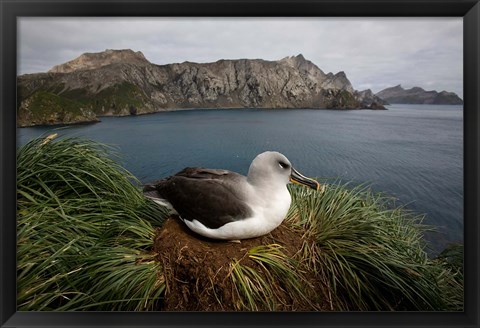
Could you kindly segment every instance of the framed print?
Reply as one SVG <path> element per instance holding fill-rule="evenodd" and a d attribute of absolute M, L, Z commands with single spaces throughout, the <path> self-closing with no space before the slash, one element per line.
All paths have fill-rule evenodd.
<path fill-rule="evenodd" d="M 249 325 L 308 326 L 478 326 L 478 218 L 479 1 L 328 1 L 274 2 L 196 1 L 102 2 L 68 1 L 49 2 L 41 1 L 1 2 L 2 26 L 2 101 L 1 232 L 2 236 L 1 327 L 54 326 L 245 326 Z"/>

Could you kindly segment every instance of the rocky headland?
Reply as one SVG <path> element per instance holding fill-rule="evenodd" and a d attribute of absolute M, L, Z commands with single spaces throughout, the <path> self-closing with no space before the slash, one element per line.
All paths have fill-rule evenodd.
<path fill-rule="evenodd" d="M 434 90 L 430 91 L 427 91 L 420 87 L 414 87 L 409 89 L 405 89 L 400 85 L 384 89 L 376 94 L 376 96 L 392 104 L 439 104 L 458 105 L 463 104 L 463 101 L 456 93 L 444 91 L 438 92 Z"/>
<path fill-rule="evenodd" d="M 356 91 L 344 72 L 332 73 L 324 73 L 321 69 L 301 55 L 287 57 L 277 61 L 269 61 L 258 59 L 221 60 L 211 63 L 197 63 L 187 62 L 164 65 L 157 65 L 148 61 L 142 53 L 127 50 L 108 50 L 98 53 L 86 53 L 71 61 L 54 67 L 46 73 L 26 74 L 17 77 L 17 125 L 23 126 L 82 123 L 98 121 L 98 117 L 136 115 L 170 110 L 194 108 L 276 108 L 355 109 L 384 109 L 385 102 L 370 90 Z"/>

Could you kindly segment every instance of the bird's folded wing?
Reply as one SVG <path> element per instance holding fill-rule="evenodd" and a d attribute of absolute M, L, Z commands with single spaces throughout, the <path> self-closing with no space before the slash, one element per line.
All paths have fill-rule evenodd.
<path fill-rule="evenodd" d="M 233 187 L 231 183 L 227 183 L 221 179 L 195 178 L 182 176 L 178 174 L 155 186 L 156 190 L 161 197 L 169 201 L 182 218 L 189 221 L 197 220 L 209 228 L 215 229 L 220 227 L 227 223 L 246 218 L 252 216 L 252 210 L 244 200 L 239 195 Z M 199 174 L 212 174 L 208 172 L 196 172 Z"/>

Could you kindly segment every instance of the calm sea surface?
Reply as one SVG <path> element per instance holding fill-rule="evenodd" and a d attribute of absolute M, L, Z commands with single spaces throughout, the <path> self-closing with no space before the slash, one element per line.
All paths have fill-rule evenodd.
<path fill-rule="evenodd" d="M 198 166 L 229 169 L 246 175 L 250 163 L 257 154 L 267 150 L 276 150 L 285 154 L 299 171 L 306 175 L 334 180 L 351 181 L 355 184 L 367 183 L 376 191 L 385 193 L 398 199 L 397 203 L 426 216 L 424 223 L 436 226 L 439 232 L 427 236 L 435 253 L 449 243 L 463 241 L 463 111 L 461 106 L 435 105 L 391 105 L 387 111 L 353 110 L 346 111 L 297 109 L 293 110 L 194 110 L 169 112 L 140 116 L 116 117 L 104 117 L 100 123 L 59 128 L 45 127 L 22 128 L 17 130 L 17 143 L 22 146 L 32 138 L 54 130 L 61 135 L 83 137 L 117 146 L 123 157 L 123 165 L 144 183 L 173 174 L 187 166 Z"/>

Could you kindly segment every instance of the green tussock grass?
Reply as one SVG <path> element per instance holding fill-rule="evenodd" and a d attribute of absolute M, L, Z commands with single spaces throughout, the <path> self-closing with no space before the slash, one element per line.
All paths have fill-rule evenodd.
<path fill-rule="evenodd" d="M 139 181 L 115 161 L 113 150 L 103 145 L 86 140 L 37 138 L 17 150 L 17 309 L 21 311 L 56 310 L 104 310 L 141 311 L 158 309 L 166 287 L 161 266 L 152 250 L 155 227 L 161 226 L 167 215 L 164 208 L 146 199 L 142 194 Z M 322 309 L 328 304 L 328 310 L 360 310 L 463 311 L 463 245 L 453 245 L 432 260 L 428 257 L 422 235 L 429 227 L 422 225 L 421 218 L 395 206 L 389 198 L 372 192 L 366 187 L 351 188 L 343 184 L 325 184 L 325 189 L 319 192 L 296 186 L 289 186 L 293 201 L 286 220 L 288 228 L 298 232 L 301 246 L 295 254 L 287 254 L 285 246 L 274 243 L 249 248 L 243 258 L 226 263 L 237 310 L 260 311 L 301 308 Z M 321 284 L 321 288 L 313 288 L 312 281 Z"/>
<path fill-rule="evenodd" d="M 424 310 L 439 311 L 443 310 L 458 311 L 463 310 L 463 279 L 454 265 L 449 266 L 445 260 L 428 258 L 422 234 L 428 227 L 421 225 L 421 217 L 415 216 L 403 209 L 392 207 L 391 199 L 374 193 L 364 187 L 349 189 L 344 185 L 330 184 L 320 193 L 294 186 L 290 188 L 293 200 L 287 219 L 291 225 L 302 228 L 307 236 L 301 251 L 302 262 L 322 278 L 329 291 L 328 300 L 332 310 Z M 456 267 L 463 263 L 461 257 L 456 256 Z"/>
<path fill-rule="evenodd" d="M 283 251 L 283 246 L 276 244 L 271 244 L 254 247 L 250 249 L 245 255 L 257 265 L 255 266 L 241 264 L 241 260 L 234 260 L 231 264 L 231 278 L 239 301 L 236 305 L 239 310 L 245 310 L 256 311 L 263 310 L 276 311 L 287 294 L 292 298 L 308 299 L 305 293 L 303 281 L 303 277 L 297 270 L 297 265 L 294 260 L 287 256 Z"/>
<path fill-rule="evenodd" d="M 162 224 L 166 212 L 144 198 L 137 180 L 110 158 L 112 150 L 105 146 L 85 140 L 72 139 L 52 140 L 41 138 L 32 141 L 17 150 L 17 310 L 146 310 L 154 308 L 164 288 L 160 275 L 161 269 L 150 251 L 154 234 L 154 227 Z"/>

